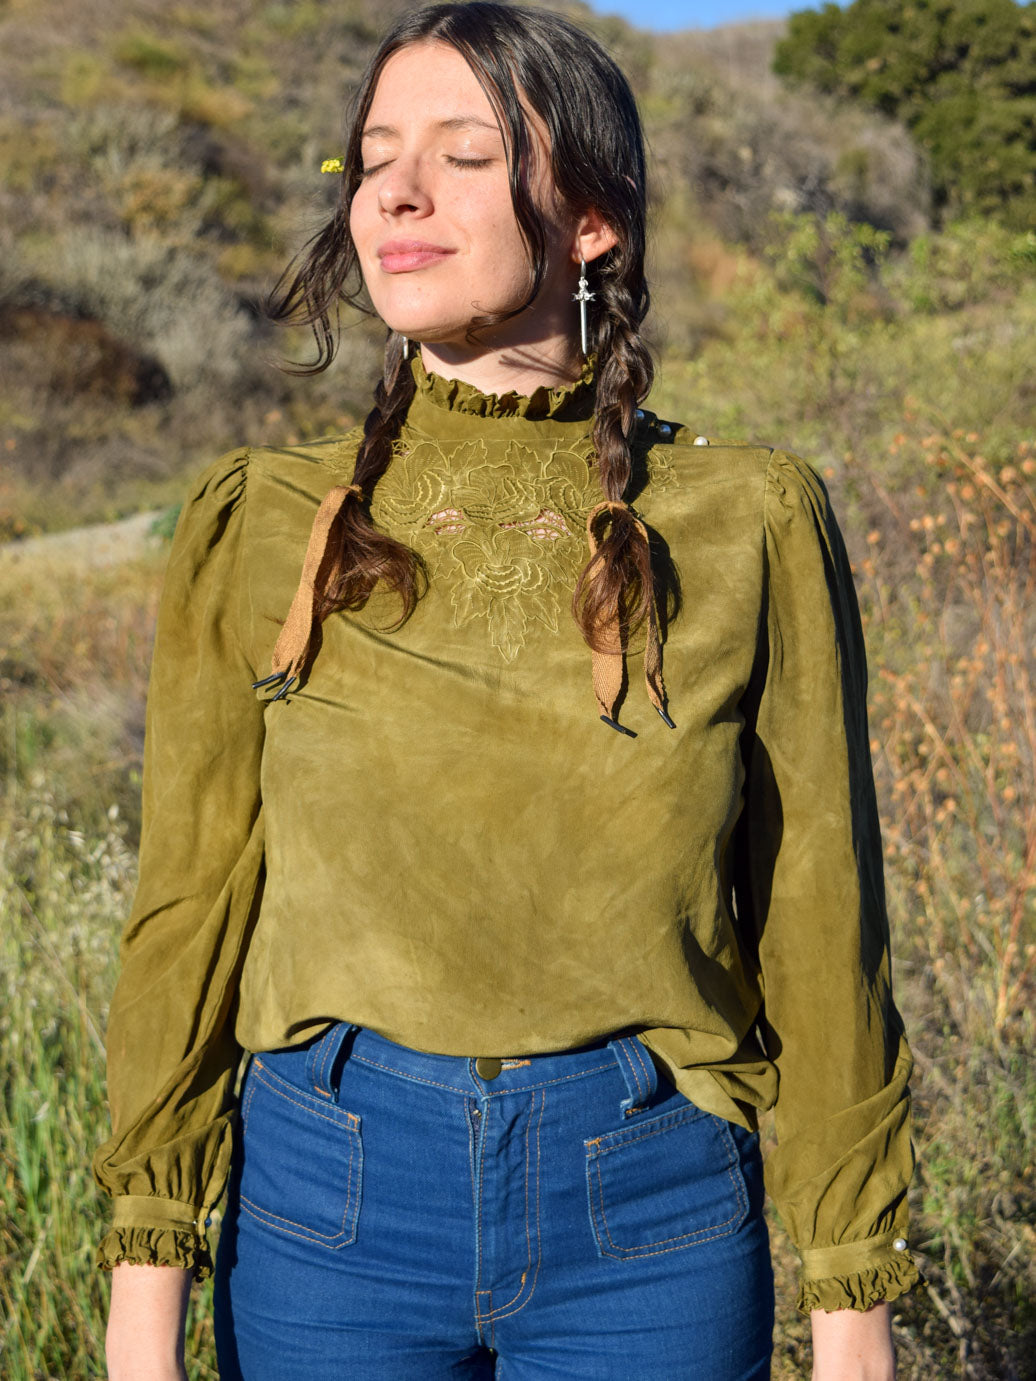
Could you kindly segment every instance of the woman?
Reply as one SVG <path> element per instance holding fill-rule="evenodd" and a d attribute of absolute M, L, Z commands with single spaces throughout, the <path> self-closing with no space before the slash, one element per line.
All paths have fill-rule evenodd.
<path fill-rule="evenodd" d="M 644 156 L 635 107 L 625 79 L 591 39 L 550 13 L 480 3 L 437 6 L 401 19 L 377 52 L 360 89 L 336 213 L 281 296 L 279 313 L 312 322 L 325 368 L 335 350 L 330 316 L 358 266 L 372 306 L 389 328 L 384 379 L 362 433 L 292 449 L 237 451 L 206 472 L 184 511 L 171 556 L 152 674 L 140 882 L 108 1033 L 114 1134 L 95 1164 L 116 1205 L 101 1264 L 115 1268 L 108 1348 L 111 1377 L 180 1376 L 188 1280 L 211 1267 L 205 1226 L 230 1177 L 217 1269 L 217 1331 L 224 1378 L 660 1377 L 721 1381 L 768 1376 L 773 1302 L 754 1122 L 775 1103 L 780 1146 L 768 1164 L 769 1187 L 804 1260 L 800 1306 L 812 1311 L 817 1378 L 892 1377 L 887 1304 L 917 1278 L 905 1244 L 909 1058 L 890 992 L 877 825 L 867 751 L 863 650 L 848 564 L 819 479 L 793 456 L 698 437 L 638 410 L 652 380 L 643 321 Z"/>

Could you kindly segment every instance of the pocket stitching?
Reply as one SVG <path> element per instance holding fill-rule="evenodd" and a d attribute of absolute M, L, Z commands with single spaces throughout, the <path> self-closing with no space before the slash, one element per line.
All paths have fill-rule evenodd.
<path fill-rule="evenodd" d="M 359 1202 L 357 1181 L 359 1171 L 353 1172 L 358 1149 L 362 1166 L 362 1147 L 359 1143 L 359 1116 L 341 1109 L 338 1118 L 328 1116 L 320 1104 L 313 1106 L 303 1100 L 307 1095 L 293 1096 L 293 1087 L 282 1080 L 255 1058 L 250 1073 L 254 1073 L 254 1080 L 246 1098 L 246 1108 L 250 1110 L 257 1083 L 262 1082 L 271 1093 L 346 1132 L 349 1146 L 349 1159 L 346 1176 L 348 1186 L 346 1203 L 339 1231 L 332 1235 L 324 1234 L 306 1224 L 271 1212 L 239 1192 L 239 1199 L 245 1210 L 258 1220 L 288 1235 L 334 1249 L 355 1242 Z M 281 1224 L 290 1224 L 301 1231 L 295 1233 Z M 277 1088 L 271 1080 L 283 1086 Z M 343 1129 L 341 1118 L 347 1123 Z"/>
<path fill-rule="evenodd" d="M 340 1230 L 333 1235 L 323 1234 L 308 1225 L 274 1213 L 260 1206 L 243 1194 L 239 1195 L 240 1201 L 253 1216 L 272 1225 L 289 1224 L 301 1231 L 291 1233 L 288 1228 L 281 1229 L 289 1235 L 303 1238 L 329 1247 L 349 1245 L 355 1238 L 355 1212 L 353 1182 L 353 1164 L 356 1150 L 350 1145 L 349 1165 L 346 1173 L 349 1185 L 348 1195 Z M 351 1212 L 354 1218 L 353 1223 L 345 1227 Z"/>
<path fill-rule="evenodd" d="M 603 1150 L 592 1141 L 587 1143 L 596 1173 L 597 1193 L 590 1192 L 594 1231 L 601 1253 L 617 1259 L 627 1259 L 668 1253 L 685 1247 L 731 1235 L 743 1222 L 748 1210 L 747 1195 L 743 1177 L 739 1170 L 737 1148 L 726 1125 L 719 1119 L 721 1125 L 717 1128 L 731 1155 L 726 1170 L 737 1198 L 737 1207 L 730 1217 L 717 1224 L 688 1233 L 633 1247 L 623 1247 L 613 1241 L 607 1219 L 600 1165 L 601 1157 L 611 1151 L 697 1120 L 697 1116 L 683 1117 L 667 1126 L 629 1138 Z M 612 1250 L 608 1251 L 601 1239 L 598 1215 L 603 1224 L 607 1241 Z M 694 1109 L 695 1113 L 707 1116 L 702 1109 Z"/>
<path fill-rule="evenodd" d="M 594 1156 L 602 1156 L 650 1136 L 707 1118 L 711 1115 L 694 1105 L 689 1105 L 685 1108 L 676 1110 L 649 1120 L 641 1120 L 631 1126 L 621 1127 L 614 1131 L 587 1140 L 583 1143 Z"/>
<path fill-rule="evenodd" d="M 337 1127 L 341 1128 L 341 1120 L 345 1119 L 348 1125 L 346 1130 L 359 1130 L 359 1116 L 344 1109 L 330 1109 L 337 1112 L 337 1116 L 330 1116 L 326 1105 L 315 1101 L 309 1102 L 310 1096 L 278 1076 L 259 1060 L 254 1060 L 254 1065 L 256 1069 L 255 1080 L 265 1084 L 271 1092 Z"/>

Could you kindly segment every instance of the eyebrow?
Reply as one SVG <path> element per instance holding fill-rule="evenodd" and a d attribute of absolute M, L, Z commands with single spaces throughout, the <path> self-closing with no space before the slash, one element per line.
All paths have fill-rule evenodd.
<path fill-rule="evenodd" d="M 437 122 L 437 128 L 445 130 L 461 130 L 471 128 L 482 128 L 500 134 L 499 126 L 494 122 L 489 122 L 476 115 L 459 115 Z M 361 139 L 398 137 L 400 132 L 396 127 L 389 125 L 378 125 L 366 128 L 362 134 Z"/>

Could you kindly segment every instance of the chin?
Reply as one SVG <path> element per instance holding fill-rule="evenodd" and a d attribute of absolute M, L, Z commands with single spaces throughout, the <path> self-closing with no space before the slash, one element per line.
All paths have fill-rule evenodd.
<path fill-rule="evenodd" d="M 463 348 L 471 348 L 471 342 L 467 339 L 468 333 L 472 328 L 472 321 L 444 328 L 441 323 L 432 325 L 425 322 L 394 326 L 390 327 L 416 345 L 442 346 L 451 345 Z"/>
<path fill-rule="evenodd" d="M 464 350 L 472 350 L 474 343 L 481 349 L 498 347 L 502 342 L 494 338 L 494 327 L 481 328 L 476 344 L 468 338 L 478 317 L 511 311 L 516 304 L 512 301 L 470 306 L 470 314 L 460 319 L 444 314 L 433 315 L 427 311 L 427 303 L 424 311 L 390 310 L 381 313 L 375 301 L 374 308 L 388 328 L 414 342 L 439 346 L 452 345 Z M 502 324 L 513 328 L 513 319 Z M 455 311 L 457 304 L 455 300 L 452 305 Z"/>

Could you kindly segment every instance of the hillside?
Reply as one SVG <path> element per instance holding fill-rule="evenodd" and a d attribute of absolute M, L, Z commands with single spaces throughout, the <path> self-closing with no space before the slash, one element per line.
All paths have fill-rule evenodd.
<path fill-rule="evenodd" d="M 337 368 L 318 380 L 295 382 L 276 368 L 283 352 L 306 351 L 306 341 L 272 329 L 262 318 L 262 301 L 283 267 L 329 211 L 336 180 L 319 176 L 320 160 L 339 148 L 344 104 L 392 5 L 321 0 L 258 6 L 223 0 L 205 6 L 141 0 L 92 0 L 70 9 L 58 0 L 9 1 L 0 10 L 0 432 L 6 471 L 0 495 L 0 535 L 104 517 L 175 498 L 185 470 L 239 441 L 314 434 L 351 424 L 363 411 L 380 335 L 368 322 L 350 322 Z M 760 24 L 660 39 L 578 8 L 573 12 L 603 37 L 630 74 L 643 105 L 652 152 L 658 252 L 654 255 L 655 335 L 671 354 L 692 355 L 715 333 L 724 314 L 712 298 L 735 267 L 723 243 L 757 254 L 768 242 L 768 212 L 845 212 L 889 231 L 898 245 L 925 227 L 926 191 L 921 161 L 903 131 L 880 119 L 782 91 L 768 69 L 779 26 Z"/>

